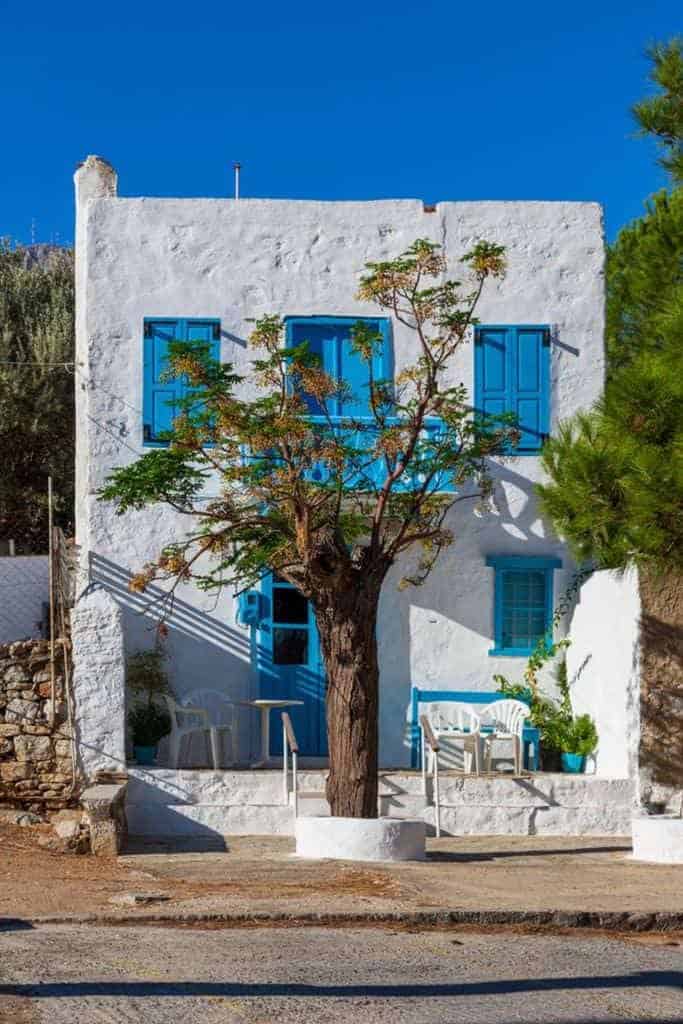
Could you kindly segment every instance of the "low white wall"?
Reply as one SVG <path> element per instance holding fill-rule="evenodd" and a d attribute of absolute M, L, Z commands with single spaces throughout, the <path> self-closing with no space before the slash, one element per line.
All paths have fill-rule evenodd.
<path fill-rule="evenodd" d="M 576 713 L 589 713 L 595 720 L 599 735 L 599 745 L 596 756 L 596 774 L 604 777 L 619 778 L 635 777 L 639 736 L 639 651 L 640 605 L 637 572 L 630 571 L 622 575 L 608 571 L 600 571 L 593 574 L 582 587 L 569 629 L 571 644 L 567 651 L 567 663 L 573 706 Z"/>
<path fill-rule="evenodd" d="M 48 576 L 48 556 L 19 556 L 15 557 L 0 557 L 0 645 L 22 639 L 36 638 L 41 636 L 41 624 L 44 617 L 44 605 L 49 599 Z"/>

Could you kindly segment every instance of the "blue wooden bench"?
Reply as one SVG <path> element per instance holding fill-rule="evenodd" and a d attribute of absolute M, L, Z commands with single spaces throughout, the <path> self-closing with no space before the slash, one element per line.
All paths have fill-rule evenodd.
<path fill-rule="evenodd" d="M 411 763 L 413 768 L 418 768 L 420 761 L 420 740 L 419 705 L 424 703 L 452 701 L 472 705 L 487 705 L 497 700 L 507 699 L 503 694 L 496 692 L 441 690 L 422 689 L 413 686 L 411 694 Z M 527 724 L 523 728 L 524 766 L 529 770 L 538 771 L 540 734 L 538 728 Z"/>

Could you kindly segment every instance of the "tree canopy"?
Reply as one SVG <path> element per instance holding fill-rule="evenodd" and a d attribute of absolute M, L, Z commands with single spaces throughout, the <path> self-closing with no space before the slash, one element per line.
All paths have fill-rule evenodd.
<path fill-rule="evenodd" d="M 566 537 L 579 558 L 603 567 L 620 569 L 633 564 L 665 571 L 683 569 L 683 189 L 681 185 L 681 144 L 683 136 L 683 52 L 680 38 L 652 48 L 652 78 L 661 91 L 633 107 L 642 131 L 655 135 L 661 147 L 662 162 L 671 175 L 672 189 L 659 192 L 649 200 L 645 216 L 623 229 L 608 254 L 606 348 L 608 374 L 605 396 L 591 411 L 578 415 L 545 444 L 542 460 L 550 481 L 538 487 L 542 506 L 560 534 Z"/>
<path fill-rule="evenodd" d="M 0 540 L 15 540 L 19 552 L 42 552 L 47 550 L 47 476 L 52 473 L 55 491 L 55 521 L 70 532 L 73 525 L 74 447 L 74 298 L 73 259 L 71 251 L 52 249 L 34 261 L 29 251 L 11 246 L 7 241 L 0 241 L 0 449 L 2 453 L 2 472 L 0 476 Z"/>

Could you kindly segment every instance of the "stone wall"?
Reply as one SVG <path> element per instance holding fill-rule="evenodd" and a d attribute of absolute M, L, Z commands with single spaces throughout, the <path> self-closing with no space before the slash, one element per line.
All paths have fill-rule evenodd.
<path fill-rule="evenodd" d="M 0 803 L 26 806 L 40 813 L 64 807 L 71 799 L 72 777 L 71 743 L 64 697 L 64 675 L 61 647 L 58 651 L 56 670 L 56 711 L 54 727 L 49 724 L 51 686 L 48 640 L 28 641 L 0 645 Z"/>
<path fill-rule="evenodd" d="M 644 799 L 667 799 L 683 790 L 683 576 L 672 572 L 663 575 L 641 570 L 640 579 L 642 608 L 641 627 L 641 697 L 640 774 L 641 794 Z"/>

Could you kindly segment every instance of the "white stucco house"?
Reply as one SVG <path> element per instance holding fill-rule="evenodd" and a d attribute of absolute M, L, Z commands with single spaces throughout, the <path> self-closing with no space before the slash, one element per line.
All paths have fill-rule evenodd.
<path fill-rule="evenodd" d="M 518 455 L 494 462 L 495 508 L 490 516 L 454 509 L 451 524 L 457 538 L 422 588 L 399 591 L 390 577 L 382 593 L 379 626 L 381 681 L 380 757 L 382 766 L 406 781 L 382 789 L 387 807 L 417 799 L 406 771 L 416 764 L 412 689 L 493 692 L 495 672 L 520 680 L 527 658 L 576 570 L 568 551 L 539 515 L 532 487 L 541 477 L 538 453 L 545 434 L 598 397 L 603 387 L 604 245 L 601 207 L 586 202 L 445 202 L 428 207 L 418 200 L 352 202 L 119 197 L 116 172 L 103 160 L 90 156 L 76 171 L 77 377 L 77 538 L 82 558 L 81 593 L 74 612 L 75 690 L 81 759 L 86 772 L 127 765 L 124 656 L 152 643 L 154 616 L 146 598 L 128 591 L 130 576 L 188 526 L 165 506 L 120 517 L 96 496 L 112 469 L 139 457 L 163 427 L 169 400 L 160 376 L 167 337 L 209 339 L 222 359 L 246 374 L 253 355 L 246 342 L 252 318 L 274 312 L 318 331 L 320 345 L 342 344 L 349 322 L 380 315 L 354 297 L 364 262 L 396 256 L 418 237 L 439 242 L 456 274 L 459 257 L 479 238 L 502 243 L 510 266 L 505 280 L 487 285 L 478 310 L 480 326 L 453 368 L 453 380 L 465 382 L 476 402 L 519 413 L 525 434 Z M 594 776 L 500 791 L 491 780 L 466 780 L 479 790 L 453 789 L 454 828 L 466 831 L 619 831 L 627 818 L 633 777 L 634 735 L 630 626 L 619 610 L 638 602 L 634 585 L 602 576 L 586 585 L 573 614 L 578 629 L 569 656 L 577 710 L 593 713 L 601 735 Z M 218 689 L 236 703 L 273 695 L 304 699 L 293 715 L 304 757 L 325 759 L 324 684 L 310 611 L 283 595 L 268 604 L 268 622 L 240 624 L 235 596 L 227 590 L 217 600 L 188 586 L 180 592 L 169 624 L 169 666 L 173 687 L 180 700 L 199 687 Z M 287 826 L 266 778 L 168 768 L 141 769 L 130 766 L 129 818 L 135 831 L 284 831 Z M 384 326 L 395 372 L 414 357 L 412 331 L 391 320 Z M 245 707 L 239 717 L 239 745 L 247 763 L 260 743 L 258 716 Z M 605 630 L 622 630 L 619 651 L 605 650 Z M 270 653 L 266 671 L 256 652 L 265 645 Z"/>

